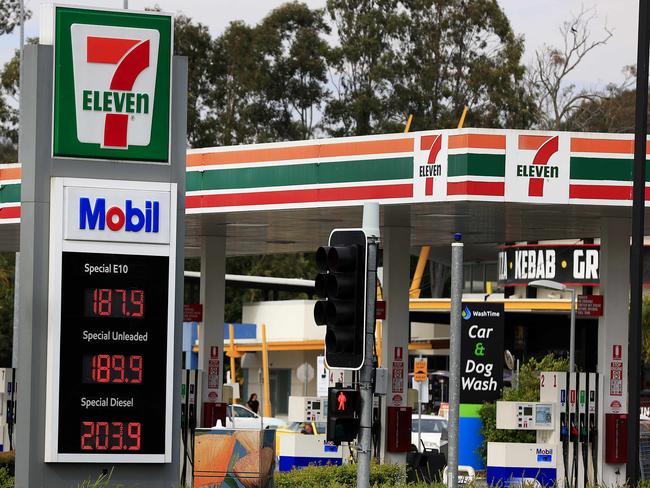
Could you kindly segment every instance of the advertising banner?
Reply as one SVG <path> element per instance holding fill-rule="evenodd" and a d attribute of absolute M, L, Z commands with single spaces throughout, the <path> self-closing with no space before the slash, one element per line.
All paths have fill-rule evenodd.
<path fill-rule="evenodd" d="M 576 284 L 597 286 L 599 282 L 599 245 L 591 244 L 584 244 L 580 245 L 528 245 L 506 246 L 501 247 L 498 256 L 499 282 L 505 286 L 524 285 L 533 280 L 545 279 L 567 284 Z"/>
<path fill-rule="evenodd" d="M 504 321 L 504 307 L 502 303 L 480 302 L 476 303 L 463 303 L 461 341 L 461 381 L 460 404 L 478 404 L 488 401 L 494 401 L 499 398 L 503 381 Z"/>
<path fill-rule="evenodd" d="M 596 244 L 555 245 L 531 244 L 526 245 L 500 246 L 498 256 L 498 280 L 501 285 L 506 286 L 524 285 L 533 280 L 543 279 L 555 281 L 568 285 L 599 286 L 600 245 Z M 643 249 L 644 256 L 643 277 L 643 284 L 650 284 L 650 247 L 646 245 Z"/>

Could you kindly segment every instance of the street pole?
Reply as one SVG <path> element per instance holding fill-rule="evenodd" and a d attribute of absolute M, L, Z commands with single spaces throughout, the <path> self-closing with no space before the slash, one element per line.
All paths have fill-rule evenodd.
<path fill-rule="evenodd" d="M 421 423 L 422 419 L 421 417 L 422 411 L 422 386 L 421 382 L 418 382 L 418 396 L 418 438 L 417 449 L 419 450 L 421 446 L 421 435 L 422 427 Z M 419 358 L 421 361 L 422 357 L 420 354 Z"/>
<path fill-rule="evenodd" d="M 648 0 L 639 0 L 639 17 L 637 59 L 636 99 L 634 152 L 632 223 L 632 240 L 630 254 L 630 308 L 628 336 L 628 413 L 630 421 L 628 423 L 627 458 L 626 475 L 630 485 L 635 488 L 639 480 L 639 426 L 641 375 L 642 286 L 645 196 L 645 181 L 648 95 L 649 45 L 650 41 Z"/>
<path fill-rule="evenodd" d="M 455 242 L 452 243 L 451 270 L 451 300 L 450 323 L 450 385 L 449 389 L 448 460 L 448 468 L 447 487 L 452 488 L 458 488 L 458 463 L 459 429 L 460 386 L 461 348 L 461 320 L 463 277 L 463 246 L 461 234 L 454 234 Z"/>
<path fill-rule="evenodd" d="M 379 209 L 378 204 L 364 204 L 363 228 L 368 237 L 368 244 L 366 286 L 365 347 L 365 353 L 364 362 L 360 372 L 360 398 L 361 402 L 360 409 L 361 414 L 360 423 L 357 472 L 357 488 L 369 488 L 371 455 L 372 427 L 373 390 L 372 385 L 374 373 L 374 348 L 375 338 L 374 334 L 375 322 L 376 285 L 377 263 L 377 250 L 379 238 Z"/>
<path fill-rule="evenodd" d="M 571 293 L 571 304 L 570 327 L 570 334 L 569 369 L 572 374 L 575 370 L 575 331 L 576 309 L 576 290 L 572 288 L 568 289 Z"/>

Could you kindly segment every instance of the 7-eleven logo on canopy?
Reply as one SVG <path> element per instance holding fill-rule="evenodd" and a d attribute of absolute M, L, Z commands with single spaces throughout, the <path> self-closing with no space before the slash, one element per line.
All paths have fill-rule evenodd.
<path fill-rule="evenodd" d="M 414 186 L 415 196 L 427 201 L 436 200 L 444 200 L 446 196 L 446 138 L 444 133 L 427 133 L 419 136 L 416 140 L 416 144 L 414 158 L 414 174 L 417 182 Z"/>
<path fill-rule="evenodd" d="M 171 29 L 171 17 L 117 12 L 94 11 L 64 8 L 62 13 L 56 12 L 55 110 L 54 155 L 98 158 L 167 161 L 169 140 Z M 64 23 L 66 10 L 79 10 L 87 15 L 71 17 L 70 21 Z M 120 25 L 102 25 L 103 21 L 115 23 L 116 15 L 121 16 Z M 78 19 L 93 21 L 87 23 Z"/>
<path fill-rule="evenodd" d="M 568 203 L 569 166 L 568 145 L 568 138 L 556 133 L 535 135 L 519 133 L 514 133 L 507 142 L 506 163 L 506 200 L 542 203 Z"/>

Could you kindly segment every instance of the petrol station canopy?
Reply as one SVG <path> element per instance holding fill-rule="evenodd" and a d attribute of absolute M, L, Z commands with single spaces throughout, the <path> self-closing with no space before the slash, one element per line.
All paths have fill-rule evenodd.
<path fill-rule="evenodd" d="M 462 232 L 465 243 L 474 244 L 600 236 L 602 217 L 629 217 L 632 195 L 633 134 L 551 132 L 469 128 L 382 135 L 196 149 L 187 151 L 185 255 L 198 255 L 203 235 L 227 235 L 227 255 L 312 251 L 326 240 L 332 228 L 360 227 L 364 201 L 378 201 L 381 206 L 402 205 L 411 213 L 411 246 L 446 246 L 455 232 Z M 20 213 L 20 165 L 1 165 L 0 176 L 0 250 L 18 250 Z M 650 229 L 650 224 L 646 218 L 646 234 Z M 471 245 L 466 258 L 471 259 Z"/>

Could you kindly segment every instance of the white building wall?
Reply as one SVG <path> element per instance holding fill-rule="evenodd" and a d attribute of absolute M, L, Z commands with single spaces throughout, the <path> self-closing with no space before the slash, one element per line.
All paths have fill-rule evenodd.
<path fill-rule="evenodd" d="M 325 327 L 316 326 L 313 315 L 314 300 L 287 300 L 281 301 L 260 302 L 243 305 L 242 319 L 243 323 L 256 323 L 258 328 L 257 337 L 261 339 L 261 325 L 266 323 L 266 333 L 268 342 L 283 341 L 324 340 L 325 334 Z"/>

